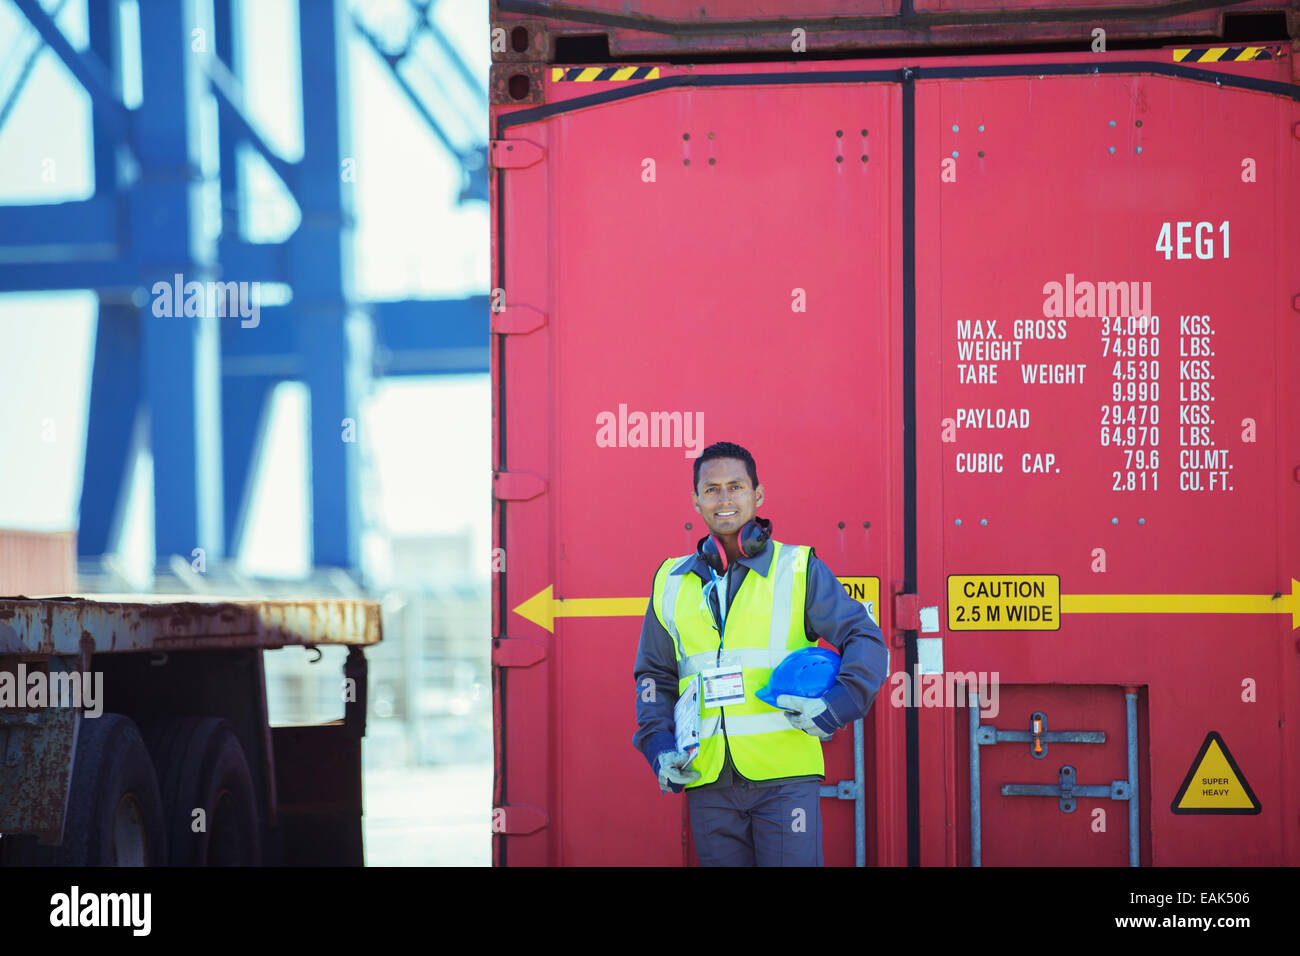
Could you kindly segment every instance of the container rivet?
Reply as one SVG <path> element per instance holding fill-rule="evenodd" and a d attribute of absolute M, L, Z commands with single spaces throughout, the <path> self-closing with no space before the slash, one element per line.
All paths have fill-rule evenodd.
<path fill-rule="evenodd" d="M 844 521 L 840 521 L 839 523 L 838 521 L 838 527 L 841 531 L 842 530 L 846 527 L 846 525 Z"/>

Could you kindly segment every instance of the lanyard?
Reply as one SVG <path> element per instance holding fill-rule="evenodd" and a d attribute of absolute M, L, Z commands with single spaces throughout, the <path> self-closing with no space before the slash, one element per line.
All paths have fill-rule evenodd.
<path fill-rule="evenodd" d="M 727 608 L 727 590 L 729 583 L 729 573 L 720 576 L 711 566 L 710 571 L 712 579 L 707 587 L 715 591 L 718 599 L 720 629 L 720 645 L 725 633 L 725 628 Z"/>

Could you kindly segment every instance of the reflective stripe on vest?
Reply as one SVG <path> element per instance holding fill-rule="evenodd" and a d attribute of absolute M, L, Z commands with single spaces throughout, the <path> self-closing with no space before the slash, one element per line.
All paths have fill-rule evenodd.
<path fill-rule="evenodd" d="M 684 576 L 677 574 L 669 574 L 661 593 L 656 593 L 656 607 L 659 618 L 674 641 L 679 662 L 685 656 L 671 609 L 675 608 L 680 587 Z M 678 566 L 691 560 L 689 556 L 681 559 L 672 559 L 669 563 L 674 564 L 673 571 Z M 663 574 L 665 568 L 661 567 L 659 574 Z"/>
<path fill-rule="evenodd" d="M 771 541 L 773 553 L 767 577 L 750 568 L 729 607 L 724 638 L 726 655 L 739 661 L 744 674 L 745 702 L 723 708 L 702 708 L 700 751 L 691 767 L 702 774 L 692 787 L 716 781 L 729 748 L 735 768 L 744 776 L 756 780 L 824 773 L 821 745 L 816 738 L 792 727 L 782 711 L 756 698 L 754 693 L 768 681 L 772 669 L 791 651 L 810 646 L 803 628 L 808 548 Z M 658 617 L 673 640 L 679 678 L 679 694 L 704 670 L 717 665 L 720 637 L 699 576 L 692 572 L 671 573 L 692 563 L 693 555 L 664 561 L 656 575 L 653 602 Z"/>

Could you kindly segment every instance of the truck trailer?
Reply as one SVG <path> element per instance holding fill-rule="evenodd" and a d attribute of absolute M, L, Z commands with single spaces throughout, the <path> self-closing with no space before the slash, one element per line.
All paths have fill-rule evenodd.
<path fill-rule="evenodd" d="M 491 113 L 494 543 L 508 559 L 493 579 L 494 757 L 493 857 L 495 865 L 690 864 L 695 861 L 685 797 L 662 795 L 643 755 L 633 749 L 636 647 L 654 570 L 664 558 L 692 553 L 705 530 L 685 491 L 692 459 L 712 441 L 736 441 L 754 452 L 776 539 L 812 546 L 878 621 L 890 650 L 890 673 L 867 717 L 826 744 L 822 809 L 825 862 L 838 865 L 1294 865 L 1300 862 L 1300 508 L 1300 333 L 1300 2 L 1263 0 L 1232 4 L 855 0 L 653 2 L 493 0 Z"/>
<path fill-rule="evenodd" d="M 0 599 L 0 866 L 152 866 L 363 865 L 361 743 L 365 732 L 366 674 L 365 648 L 381 641 L 379 604 L 363 600 L 258 600 L 187 596 L 97 595 Z M 349 648 L 338 687 L 342 719 L 318 725 L 272 727 L 268 718 L 263 652 L 291 646 L 316 648 L 330 645 Z"/>

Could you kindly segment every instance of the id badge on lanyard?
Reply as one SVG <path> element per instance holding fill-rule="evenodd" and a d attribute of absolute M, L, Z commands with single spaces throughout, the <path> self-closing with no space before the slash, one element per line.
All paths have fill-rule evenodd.
<path fill-rule="evenodd" d="M 745 699 L 743 669 L 739 660 L 724 652 L 721 657 L 717 666 L 701 670 L 703 707 L 712 708 L 743 703 Z"/>
<path fill-rule="evenodd" d="M 717 666 L 701 670 L 701 694 L 703 707 L 710 708 L 740 704 L 745 700 L 743 669 L 739 659 L 720 648 Z M 725 639 L 726 611 L 726 595 L 724 590 L 729 583 L 727 576 L 719 577 L 714 571 L 712 580 L 718 597 L 719 617 L 722 626 L 720 632 L 720 645 Z"/>

